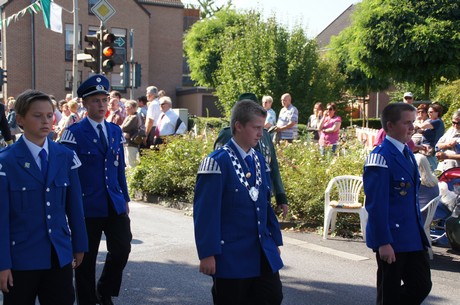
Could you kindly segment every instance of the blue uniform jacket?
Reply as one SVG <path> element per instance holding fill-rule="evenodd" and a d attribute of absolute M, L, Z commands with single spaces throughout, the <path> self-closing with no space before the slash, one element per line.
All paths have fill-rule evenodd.
<path fill-rule="evenodd" d="M 6 148 L 0 152 L 0 193 L 2 197 L 0 201 L 0 270 L 12 269 L 17 270 L 35 270 L 51 268 L 51 246 L 55 249 L 61 267 L 72 262 L 74 253 L 87 252 L 88 244 L 82 205 L 81 191 L 77 169 L 81 165 L 75 153 L 59 144 L 49 141 L 48 172 L 46 181 L 22 137 L 14 144 Z"/>
<path fill-rule="evenodd" d="M 366 243 L 368 247 L 377 250 L 381 245 L 391 244 L 395 252 L 402 252 L 419 251 L 430 246 L 424 232 L 419 208 L 418 191 L 420 180 L 416 160 L 411 152 L 411 157 L 414 167 L 410 166 L 404 155 L 386 138 L 383 143 L 375 148 L 366 160 L 363 177 L 364 190 L 366 197 L 365 207 L 368 212 L 368 221 L 366 229 Z"/>
<path fill-rule="evenodd" d="M 79 170 L 79 174 L 82 190 L 85 217 L 108 217 L 108 206 L 110 203 L 118 214 L 126 213 L 126 203 L 130 201 L 127 186 L 125 174 L 125 166 L 123 146 L 124 140 L 120 127 L 118 125 L 104 121 L 108 135 L 108 150 L 104 152 L 103 147 L 98 135 L 87 118 L 80 122 L 72 125 L 64 132 L 60 142 L 76 152 L 82 164 Z"/>
<path fill-rule="evenodd" d="M 238 178 L 229 155 L 224 149 L 219 149 L 210 154 L 202 163 L 198 172 L 194 200 L 194 212 L 195 238 L 199 259 L 215 255 L 216 263 L 216 278 L 247 278 L 260 276 L 261 250 L 265 254 L 274 273 L 282 268 L 283 264 L 277 247 L 282 245 L 282 237 L 279 224 L 270 203 L 270 178 L 266 163 L 262 155 L 256 152 L 261 164 L 262 183 L 259 189 L 259 196 L 256 202 L 252 201 L 247 189 Z M 228 144 L 236 154 L 241 164 L 244 162 L 233 143 L 229 140 Z"/>

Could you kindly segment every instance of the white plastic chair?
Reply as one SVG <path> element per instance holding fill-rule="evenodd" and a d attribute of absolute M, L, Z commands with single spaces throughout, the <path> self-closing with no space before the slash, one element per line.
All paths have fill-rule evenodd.
<path fill-rule="evenodd" d="M 359 197 L 363 184 L 361 176 L 356 176 L 346 175 L 344 176 L 337 176 L 330 180 L 325 191 L 324 220 L 324 227 L 323 238 L 327 239 L 329 228 L 333 231 L 335 230 L 336 222 L 336 217 L 338 212 L 349 213 L 359 213 L 361 230 L 362 231 L 364 242 L 366 237 L 366 227 L 368 216 L 367 212 L 364 207 L 364 203 L 359 203 Z M 337 200 L 331 200 L 331 192 L 333 192 L 334 188 L 337 190 L 338 196 Z"/>
<path fill-rule="evenodd" d="M 419 211 L 422 213 L 426 213 L 426 218 L 424 224 L 424 230 L 431 248 L 428 249 L 429 257 L 432 261 L 433 257 L 432 244 L 432 238 L 430 235 L 430 226 L 433 220 L 436 210 L 436 209 L 441 198 L 441 196 L 438 196 L 433 199 L 425 206 Z"/>

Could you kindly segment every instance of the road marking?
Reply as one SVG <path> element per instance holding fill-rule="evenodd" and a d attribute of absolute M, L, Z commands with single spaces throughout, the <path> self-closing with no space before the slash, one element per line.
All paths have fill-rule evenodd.
<path fill-rule="evenodd" d="M 342 258 L 348 259 L 354 261 L 360 261 L 369 260 L 369 258 L 337 250 L 317 245 L 304 241 L 284 236 L 283 237 L 283 241 L 292 245 L 311 250 L 336 256 Z"/>

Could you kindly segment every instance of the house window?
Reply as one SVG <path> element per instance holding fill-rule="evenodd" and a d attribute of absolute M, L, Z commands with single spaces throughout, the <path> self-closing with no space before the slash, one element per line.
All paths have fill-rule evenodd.
<path fill-rule="evenodd" d="M 65 89 L 68 90 L 72 90 L 73 79 L 72 70 L 65 70 Z M 82 78 L 82 71 L 78 71 L 78 76 L 77 87 L 80 86 Z"/>
<path fill-rule="evenodd" d="M 74 39 L 73 32 L 73 24 L 65 24 L 65 60 L 68 61 L 72 61 L 73 59 L 73 43 Z M 80 50 L 82 49 L 81 42 L 81 25 L 79 25 L 79 27 L 78 48 L 76 49 Z"/>
<path fill-rule="evenodd" d="M 99 0 L 88 0 L 88 14 L 93 15 L 95 14 L 91 11 L 91 10 L 93 6 L 99 2 Z"/>

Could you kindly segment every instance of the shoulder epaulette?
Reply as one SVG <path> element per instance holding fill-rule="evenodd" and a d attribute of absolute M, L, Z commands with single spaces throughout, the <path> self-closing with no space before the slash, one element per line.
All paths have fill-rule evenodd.
<path fill-rule="evenodd" d="M 126 143 L 126 140 L 124 136 L 123 135 L 122 133 L 120 143 L 122 144 Z"/>
<path fill-rule="evenodd" d="M 68 129 L 66 129 L 63 134 L 60 140 L 61 143 L 66 143 L 77 144 L 76 141 L 75 137 L 72 132 Z"/>
<path fill-rule="evenodd" d="M 271 172 L 271 170 L 270 165 L 266 162 L 265 161 L 266 172 Z"/>
<path fill-rule="evenodd" d="M 0 176 L 6 176 L 6 173 L 2 171 L 1 172 L 2 167 L 3 167 L 1 163 L 0 164 Z"/>
<path fill-rule="evenodd" d="M 366 160 L 365 167 L 372 166 L 387 168 L 388 168 L 388 166 L 385 159 L 381 154 L 375 153 L 371 153 L 367 158 Z"/>
<path fill-rule="evenodd" d="M 201 163 L 201 164 L 198 170 L 198 174 L 221 174 L 221 171 L 218 163 L 214 159 L 210 157 L 206 157 Z"/>
<path fill-rule="evenodd" d="M 82 164 L 77 155 L 75 151 L 73 151 L 74 154 L 73 159 L 73 163 L 71 168 L 72 170 L 77 168 L 81 166 Z"/>

